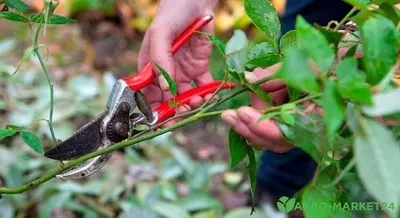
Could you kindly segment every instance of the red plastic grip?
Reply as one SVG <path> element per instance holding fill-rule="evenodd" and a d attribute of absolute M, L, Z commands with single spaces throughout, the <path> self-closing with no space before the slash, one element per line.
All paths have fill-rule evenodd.
<path fill-rule="evenodd" d="M 153 70 L 151 62 L 150 62 L 145 65 L 146 66 L 133 76 L 122 78 L 132 90 L 136 91 L 141 89 L 146 86 L 154 79 L 156 75 Z M 172 47 L 172 54 L 175 54 L 190 37 L 198 30 L 204 26 L 208 23 L 213 19 L 212 15 L 206 15 L 205 17 L 199 18 L 181 34 L 178 38 L 174 40 Z"/>
<path fill-rule="evenodd" d="M 184 104 L 188 104 L 191 98 L 195 96 L 205 97 L 207 94 L 211 94 L 215 92 L 221 84 L 222 83 L 221 81 L 217 81 L 212 83 L 195 88 L 181 94 L 163 103 L 157 107 L 154 111 L 154 112 L 158 112 L 158 119 L 157 124 L 162 122 L 175 115 L 175 107 L 169 105 L 169 101 L 180 102 L 178 103 Z M 224 89 L 231 89 L 235 87 L 235 83 L 227 83 L 223 85 L 221 90 Z"/>

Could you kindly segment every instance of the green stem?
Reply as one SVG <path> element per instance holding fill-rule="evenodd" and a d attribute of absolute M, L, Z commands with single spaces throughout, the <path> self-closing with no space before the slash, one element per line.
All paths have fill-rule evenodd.
<path fill-rule="evenodd" d="M 202 119 L 219 115 L 223 112 L 221 111 L 217 112 L 214 112 L 202 114 L 197 114 L 174 125 L 143 136 L 134 139 L 129 141 L 124 141 L 113 145 L 104 149 L 96 151 L 92 153 L 83 156 L 64 165 L 63 168 L 58 168 L 54 170 L 42 177 L 17 188 L 0 188 L 0 193 L 5 194 L 15 194 L 22 193 L 27 190 L 31 189 L 33 187 L 41 184 L 48 181 L 58 174 L 68 169 L 86 161 L 97 156 L 98 156 L 133 145 L 138 144 L 138 143 L 158 136 L 187 125 Z"/>
<path fill-rule="evenodd" d="M 104 149 L 96 151 L 92 153 L 85 155 L 66 164 L 62 168 L 60 167 L 54 170 L 40 178 L 19 187 L 13 188 L 0 188 L 0 194 L 15 194 L 22 193 L 32 188 L 48 181 L 55 177 L 55 175 L 59 174 L 64 171 L 80 164 L 88 160 L 101 155 L 128 147 L 161 135 L 174 130 L 195 122 L 199 120 L 207 118 L 216 116 L 220 116 L 223 111 L 216 111 L 205 113 L 200 114 L 196 114 L 169 127 L 137 137 L 131 140 L 127 140 L 113 145 Z M 213 103 L 206 107 L 207 110 L 211 109 L 236 96 L 249 89 L 246 86 L 225 96 L 216 102 Z M 319 95 L 314 96 L 309 96 L 303 99 L 298 100 L 292 103 L 299 103 L 319 97 Z M 253 84 L 257 85 L 261 84 L 269 80 L 269 78 L 265 78 Z M 279 110 L 283 105 L 275 107 L 268 108 L 270 110 Z"/>
<path fill-rule="evenodd" d="M 50 95 L 50 103 L 49 122 L 49 127 L 52 138 L 54 144 L 56 144 L 56 137 L 54 131 L 53 120 L 54 100 L 54 86 L 49 74 L 48 70 L 41 56 L 38 46 L 38 41 L 39 35 L 41 28 L 43 25 L 43 19 L 39 24 L 37 29 L 33 40 L 34 48 L 34 52 L 36 55 L 40 63 L 45 75 L 49 85 Z"/>
<path fill-rule="evenodd" d="M 35 47 L 34 52 L 39 60 L 44 72 L 49 85 L 50 95 L 50 103 L 49 122 L 49 126 L 51 134 L 53 141 L 54 144 L 56 144 L 56 139 L 54 131 L 53 123 L 53 119 L 54 101 L 54 86 L 49 75 L 47 68 L 43 60 L 37 47 Z"/>
<path fill-rule="evenodd" d="M 355 8 L 354 6 L 346 15 L 339 23 L 334 29 L 334 31 L 338 31 L 340 27 L 344 25 L 349 19 L 357 10 L 356 6 Z"/>
<path fill-rule="evenodd" d="M 328 184 L 327 187 L 333 186 L 337 185 L 340 181 L 341 180 L 346 176 L 349 171 L 355 166 L 356 162 L 355 158 L 353 157 L 350 161 L 337 177 L 335 179 L 332 183 Z"/>

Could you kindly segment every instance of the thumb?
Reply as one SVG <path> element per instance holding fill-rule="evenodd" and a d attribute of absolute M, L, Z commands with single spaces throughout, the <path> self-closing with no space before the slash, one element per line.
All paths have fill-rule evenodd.
<path fill-rule="evenodd" d="M 175 66 L 172 54 L 173 33 L 172 29 L 167 29 L 166 30 L 167 26 L 162 26 L 155 24 L 150 29 L 150 60 L 158 65 L 164 69 L 170 76 L 175 81 Z M 166 91 L 170 90 L 167 81 L 159 71 L 156 66 L 153 66 L 153 69 L 156 73 L 158 78 L 157 80 L 162 90 Z"/>

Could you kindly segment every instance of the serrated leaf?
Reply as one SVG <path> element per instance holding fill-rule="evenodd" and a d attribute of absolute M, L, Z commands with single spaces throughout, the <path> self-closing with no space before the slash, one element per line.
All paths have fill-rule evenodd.
<path fill-rule="evenodd" d="M 16 0 L 5 0 L 5 2 L 7 5 L 9 7 L 13 9 L 19 10 L 21 12 L 25 13 L 29 11 L 29 9 L 28 5 L 23 2 L 24 1 Z"/>
<path fill-rule="evenodd" d="M 40 154 L 43 154 L 43 146 L 42 146 L 40 141 L 38 137 L 33 133 L 29 131 L 23 131 L 21 134 L 23 141 L 36 152 Z"/>
<path fill-rule="evenodd" d="M 372 104 L 372 94 L 371 87 L 366 83 L 366 79 L 365 75 L 361 73 L 357 66 L 358 65 L 357 60 L 351 57 L 352 58 L 346 58 L 341 61 L 338 65 L 336 69 L 336 73 L 338 81 L 338 85 L 339 93 L 343 98 L 349 99 L 353 101 L 362 103 L 367 104 Z"/>
<path fill-rule="evenodd" d="M 309 65 L 305 55 L 304 51 L 294 47 L 290 47 L 292 48 L 287 49 L 284 61 L 281 67 L 275 75 L 276 78 L 286 81 L 288 85 L 299 88 L 313 94 L 317 94 L 320 90 L 317 81 L 317 77 Z"/>
<path fill-rule="evenodd" d="M 255 26 L 266 34 L 269 38 L 273 39 L 279 35 L 281 28 L 281 24 L 275 8 L 272 3 L 268 0 L 246 0 L 244 4 L 245 8 L 247 14 L 253 22 Z"/>
<path fill-rule="evenodd" d="M 24 62 L 28 60 L 31 55 L 34 51 L 34 47 L 33 46 L 29 46 L 31 47 L 28 47 L 25 51 L 23 56 L 19 64 L 13 73 L 14 76 L 18 71 Z"/>
<path fill-rule="evenodd" d="M 175 82 L 165 70 L 160 66 L 156 63 L 155 64 L 156 66 L 160 72 L 166 80 L 169 86 L 170 91 L 173 96 L 176 96 L 177 94 L 177 86 Z"/>
<path fill-rule="evenodd" d="M 29 20 L 26 18 L 16 13 L 8 11 L 2 11 L 4 12 L 0 12 L 0 18 L 6 19 L 12 21 L 20 22 L 29 23 Z"/>
<path fill-rule="evenodd" d="M 16 132 L 15 130 L 9 129 L 0 129 L 0 140 L 6 137 L 13 136 Z"/>
<path fill-rule="evenodd" d="M 58 15 L 53 14 L 50 18 L 48 24 L 60 25 L 70 23 L 76 21 L 70 18 Z M 37 15 L 33 15 L 30 17 L 31 21 L 32 22 L 36 23 L 40 23 L 44 21 L 44 15 L 42 14 L 35 14 Z"/>
<path fill-rule="evenodd" d="M 245 67 L 247 62 L 247 54 L 248 42 L 247 38 L 245 34 L 242 30 L 235 30 L 233 35 L 231 39 L 227 42 L 225 50 L 226 58 L 227 65 L 229 70 L 232 70 L 238 73 L 242 73 L 245 71 Z"/>
<path fill-rule="evenodd" d="M 358 175 L 369 193 L 378 201 L 383 202 L 394 203 L 394 205 L 399 205 L 400 189 L 398 182 L 400 179 L 400 165 L 397 163 L 400 158 L 400 147 L 390 130 L 377 121 L 361 118 L 357 118 L 361 128 L 359 132 L 353 132 L 356 135 L 355 140 L 354 150 Z"/>
<path fill-rule="evenodd" d="M 230 162 L 230 168 L 233 169 L 237 165 L 246 157 L 248 148 L 246 140 L 235 132 L 235 130 L 231 128 L 229 132 L 229 136 L 228 140 L 229 142 Z"/>
<path fill-rule="evenodd" d="M 327 40 L 322 33 L 308 23 L 303 17 L 299 16 L 296 22 L 297 38 L 299 47 L 305 50 L 307 54 L 316 64 L 323 73 L 327 72 L 332 64 L 335 58 L 335 53 L 333 48 L 329 44 Z"/>
<path fill-rule="evenodd" d="M 400 112 L 400 103 L 399 99 L 400 93 L 400 88 L 396 88 L 388 92 L 375 94 L 372 98 L 373 100 L 373 105 L 369 106 L 369 105 L 362 106 L 362 112 L 369 116 L 380 116 L 394 114 Z"/>
<path fill-rule="evenodd" d="M 363 61 L 365 68 L 367 72 L 367 79 L 368 83 L 374 85 L 379 83 L 391 70 L 396 62 L 397 55 L 396 46 L 396 27 L 393 22 L 386 18 L 381 16 L 376 16 L 370 18 L 366 21 L 362 27 L 362 32 L 364 40 L 363 49 Z"/>
<path fill-rule="evenodd" d="M 329 140 L 333 139 L 336 133 L 342 125 L 344 121 L 344 114 L 345 108 L 344 104 L 341 99 L 338 92 L 336 83 L 328 78 L 325 83 L 324 93 L 322 99 L 322 107 L 324 111 L 324 123 L 325 127 Z"/>
<path fill-rule="evenodd" d="M 225 47 L 226 47 L 224 42 L 216 37 L 208 33 L 204 32 L 197 32 L 204 35 L 208 37 L 207 38 L 213 43 L 213 45 L 217 47 L 222 54 L 225 54 Z"/>
<path fill-rule="evenodd" d="M 252 147 L 248 146 L 247 152 L 248 160 L 247 168 L 249 179 L 252 197 L 252 210 L 250 214 L 252 214 L 255 210 L 255 193 L 257 172 L 257 165 L 254 151 Z"/>
<path fill-rule="evenodd" d="M 284 53 L 285 49 L 294 46 L 292 47 L 297 46 L 297 31 L 295 30 L 291 30 L 284 34 L 280 40 L 280 49 L 281 53 Z"/>
<path fill-rule="evenodd" d="M 250 48 L 248 55 L 248 64 L 246 65 L 253 65 L 252 68 L 259 67 L 267 68 L 281 61 L 281 57 L 279 53 L 278 52 L 278 48 L 273 44 L 269 42 L 262 42 L 256 44 Z"/>

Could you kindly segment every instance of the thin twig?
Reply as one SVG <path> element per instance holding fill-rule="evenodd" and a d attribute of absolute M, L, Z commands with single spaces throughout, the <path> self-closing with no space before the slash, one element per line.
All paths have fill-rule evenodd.
<path fill-rule="evenodd" d="M 356 6 L 355 8 L 354 6 L 346 15 L 339 23 L 334 29 L 334 31 L 338 31 L 342 25 L 344 25 L 349 19 L 357 10 Z"/>
<path fill-rule="evenodd" d="M 328 187 L 330 186 L 334 186 L 338 184 L 351 169 L 355 166 L 356 162 L 355 158 L 353 157 L 346 166 L 335 179 L 333 182 L 327 185 Z"/>
<path fill-rule="evenodd" d="M 43 25 L 43 20 L 41 20 L 36 31 L 33 42 L 34 46 L 34 52 L 38 59 L 40 63 L 45 75 L 49 85 L 50 95 L 50 100 L 49 123 L 48 121 L 50 131 L 52 138 L 54 144 L 56 144 L 56 139 L 57 141 L 54 131 L 53 120 L 54 100 L 54 86 L 49 74 L 48 70 L 41 56 L 39 49 L 38 41 L 39 35 L 41 28 Z"/>

